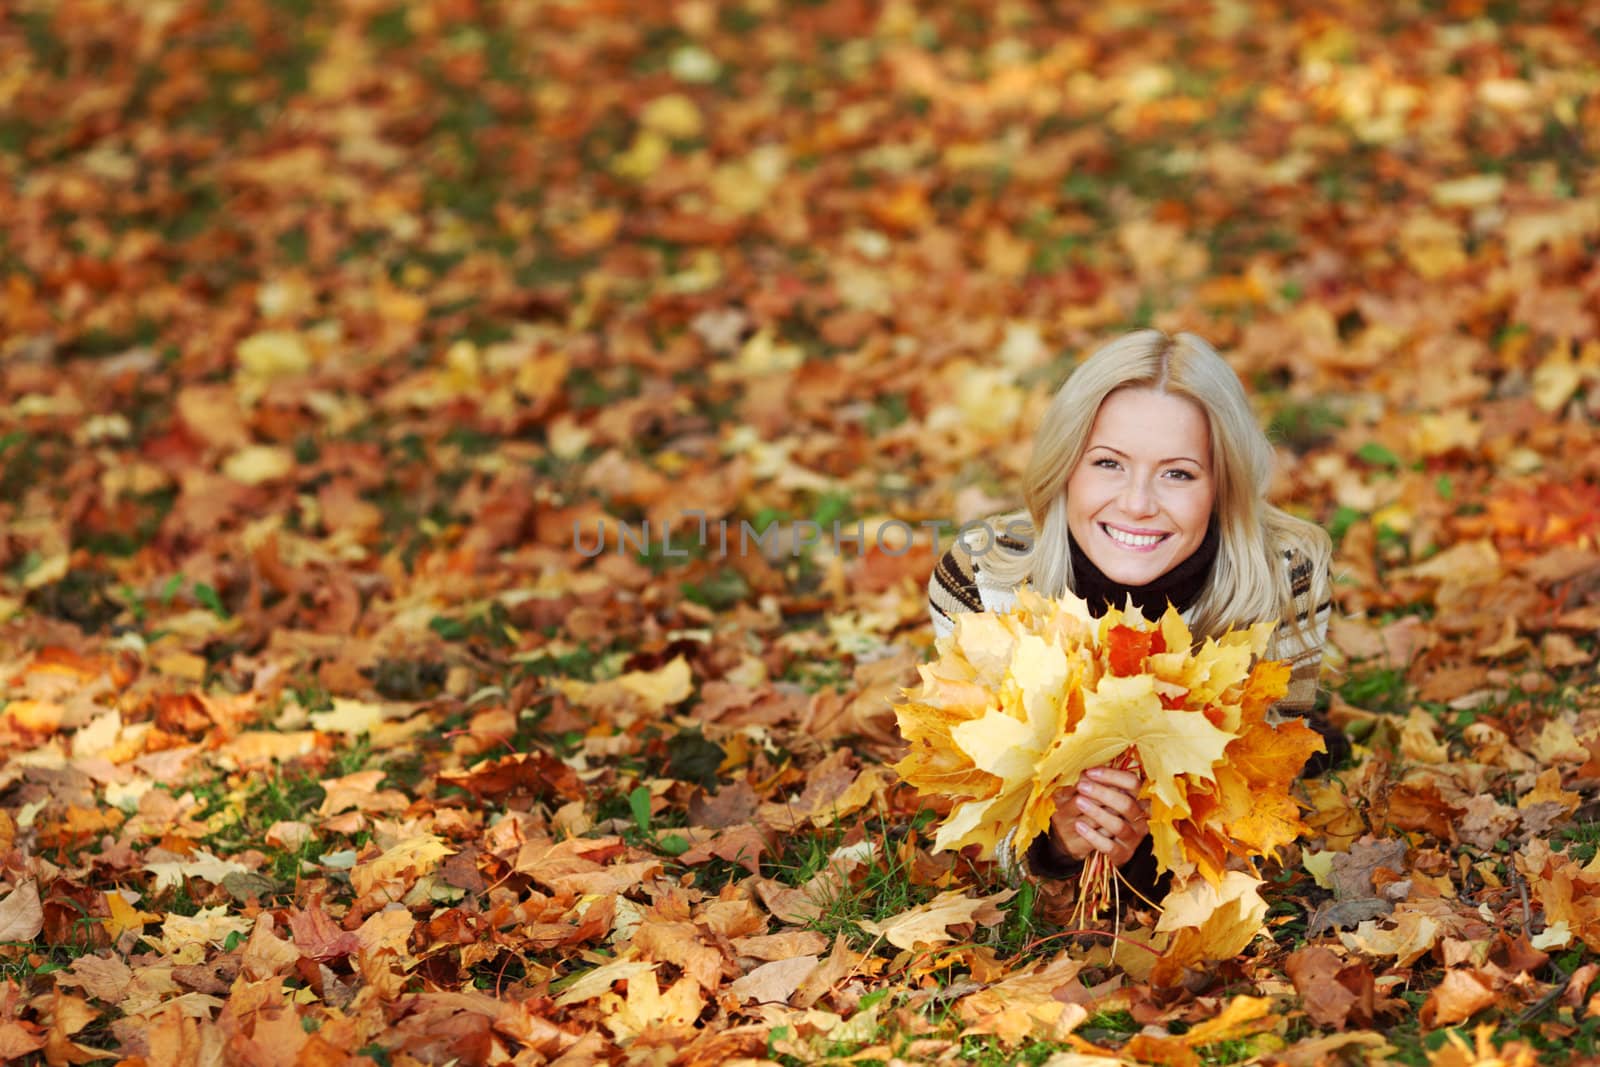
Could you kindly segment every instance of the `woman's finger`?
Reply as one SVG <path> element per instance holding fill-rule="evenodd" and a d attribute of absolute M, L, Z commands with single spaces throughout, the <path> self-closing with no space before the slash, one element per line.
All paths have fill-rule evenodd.
<path fill-rule="evenodd" d="M 1055 795 L 1056 807 L 1051 820 L 1057 847 L 1080 860 L 1095 850 L 1107 854 L 1114 863 L 1125 862 L 1148 832 L 1147 819 L 1147 804 L 1119 788 L 1084 778 L 1076 786 L 1059 790 Z"/>
<path fill-rule="evenodd" d="M 1129 856 L 1149 834 L 1148 822 L 1143 820 L 1129 820 L 1125 822 L 1123 832 L 1118 835 L 1118 841 L 1127 848 Z"/>
<path fill-rule="evenodd" d="M 1089 797 L 1124 816 L 1131 816 L 1139 807 L 1140 803 L 1136 797 L 1128 792 L 1105 785 L 1090 782 L 1080 784 L 1079 791 L 1080 795 Z"/>
<path fill-rule="evenodd" d="M 1104 767 L 1095 767 L 1084 772 L 1084 777 L 1091 781 L 1114 788 L 1130 794 L 1137 793 L 1144 779 L 1134 771 Z"/>
<path fill-rule="evenodd" d="M 1074 804 L 1080 813 L 1099 828 L 1110 835 L 1116 835 L 1124 824 L 1123 818 L 1117 813 L 1084 795 L 1080 795 Z"/>
<path fill-rule="evenodd" d="M 1084 820 L 1080 820 L 1074 825 L 1081 837 L 1096 849 L 1105 853 L 1114 853 L 1117 849 L 1117 842 L 1101 832 Z"/>
<path fill-rule="evenodd" d="M 1055 839 L 1056 846 L 1074 859 L 1082 860 L 1093 850 L 1093 846 L 1077 831 L 1076 823 L 1080 817 L 1074 804 L 1070 811 L 1065 808 L 1058 810 L 1052 818 L 1052 832 Z"/>

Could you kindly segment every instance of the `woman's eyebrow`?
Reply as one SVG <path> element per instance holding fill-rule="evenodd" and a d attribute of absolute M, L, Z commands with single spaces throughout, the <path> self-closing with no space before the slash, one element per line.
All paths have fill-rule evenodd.
<path fill-rule="evenodd" d="M 1187 462 L 1203 468 L 1205 464 L 1201 461 L 1187 456 L 1175 456 L 1161 459 L 1157 461 L 1157 465 L 1175 462 Z M 1112 453 L 1117 456 L 1126 459 L 1131 457 L 1126 453 L 1109 445 L 1096 443 L 1091 445 L 1090 449 L 1100 449 Z"/>

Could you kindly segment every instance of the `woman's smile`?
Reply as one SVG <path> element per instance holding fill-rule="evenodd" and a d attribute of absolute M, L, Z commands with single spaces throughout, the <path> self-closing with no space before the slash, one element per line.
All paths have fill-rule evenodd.
<path fill-rule="evenodd" d="M 1168 535 L 1161 533 L 1148 533 L 1125 530 L 1102 522 L 1099 527 L 1117 544 L 1126 548 L 1140 551 L 1152 549 Z"/>

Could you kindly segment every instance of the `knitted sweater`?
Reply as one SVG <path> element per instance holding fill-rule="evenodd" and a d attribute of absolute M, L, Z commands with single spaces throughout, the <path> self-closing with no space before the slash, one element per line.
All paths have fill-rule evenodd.
<path fill-rule="evenodd" d="M 1314 566 L 1294 549 L 1281 550 L 1290 581 L 1296 625 L 1279 625 L 1268 646 L 1266 658 L 1286 661 L 1292 668 L 1287 694 L 1273 706 L 1278 714 L 1308 716 L 1314 707 L 1326 632 L 1331 612 L 1331 583 L 1326 569 L 1314 574 Z M 953 632 L 955 615 L 965 612 L 1006 612 L 1016 607 L 1015 587 L 999 581 L 984 571 L 980 560 L 959 537 L 936 565 L 928 581 L 929 611 L 936 636 L 942 638 Z M 1064 876 L 1065 870 L 1033 870 L 1046 862 L 1049 851 L 1031 850 L 1025 858 L 1015 855 L 1012 835 L 1008 835 L 997 851 L 997 859 L 1009 878 L 1025 875 Z M 999 535 L 994 542 L 1015 553 L 1025 550 L 1023 542 Z M 1138 863 L 1153 857 L 1136 855 L 1134 866 L 1148 866 L 1153 890 L 1154 863 Z M 1185 622 L 1192 621 L 1190 612 L 1184 612 Z M 1142 850 L 1148 854 L 1148 840 Z"/>

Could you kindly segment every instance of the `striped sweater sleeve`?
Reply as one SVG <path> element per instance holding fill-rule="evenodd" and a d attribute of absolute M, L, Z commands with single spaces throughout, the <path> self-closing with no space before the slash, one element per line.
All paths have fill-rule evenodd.
<path fill-rule="evenodd" d="M 936 637 L 943 638 L 953 630 L 955 616 L 964 612 L 979 612 L 983 610 L 982 600 L 977 586 L 975 566 L 971 555 L 957 539 L 936 564 L 928 581 L 929 613 Z"/>
<path fill-rule="evenodd" d="M 1311 713 L 1316 701 L 1317 685 L 1332 606 L 1330 578 L 1325 564 L 1319 568 L 1310 560 L 1297 553 L 1286 553 L 1293 601 L 1293 626 L 1288 619 L 1278 627 L 1268 651 L 1268 657 L 1289 663 L 1291 671 L 1287 695 L 1275 706 L 1282 713 L 1302 716 Z"/>

